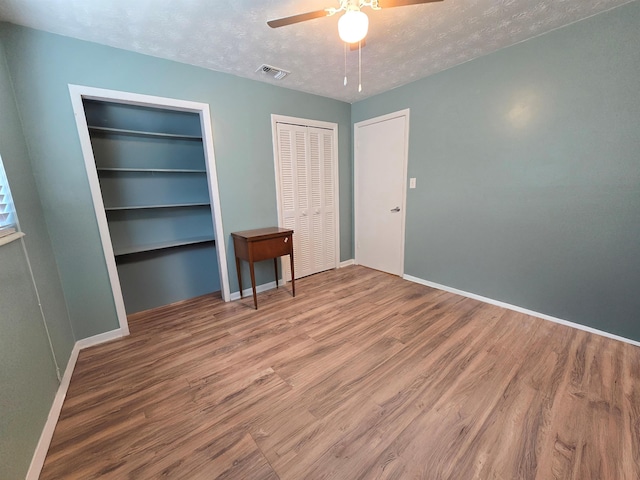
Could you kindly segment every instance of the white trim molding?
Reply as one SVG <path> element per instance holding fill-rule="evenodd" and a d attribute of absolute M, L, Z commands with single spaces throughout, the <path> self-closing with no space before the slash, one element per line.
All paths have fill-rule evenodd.
<path fill-rule="evenodd" d="M 569 321 L 500 301 L 450 287 L 409 275 L 406 274 L 402 276 L 406 280 L 433 288 L 473 299 L 486 303 L 514 311 L 542 319 L 573 328 L 591 333 L 640 347 L 640 342 L 587 326 Z"/>
<path fill-rule="evenodd" d="M 26 476 L 26 480 L 38 480 L 45 461 L 46 457 L 61 411 L 70 383 L 71 378 L 79 353 L 79 348 L 77 342 L 72 351 L 49 413 L 31 462 L 28 472 Z"/>
<path fill-rule="evenodd" d="M 339 267 L 337 268 L 342 268 L 347 267 L 353 265 L 355 265 L 355 261 L 354 259 L 350 259 L 345 261 L 340 262 Z"/>
<path fill-rule="evenodd" d="M 117 329 L 110 331 L 80 340 L 76 342 L 76 346 L 81 350 L 113 340 L 123 337 L 128 335 L 128 331 L 126 334 L 122 329 Z"/>
<path fill-rule="evenodd" d="M 26 476 L 26 480 L 37 480 L 42 470 L 46 457 L 61 411 L 70 383 L 80 350 L 125 336 L 126 335 L 122 329 L 116 329 L 105 333 L 77 341 L 73 348 L 50 410 L 44 427 L 39 439 Z"/>
<path fill-rule="evenodd" d="M 99 90 L 75 85 L 69 85 L 72 106 L 75 118 L 89 184 L 100 235 L 101 242 L 106 264 L 120 328 L 128 333 L 128 323 L 112 245 L 94 157 L 83 102 L 83 98 L 93 94 L 99 95 Z"/>

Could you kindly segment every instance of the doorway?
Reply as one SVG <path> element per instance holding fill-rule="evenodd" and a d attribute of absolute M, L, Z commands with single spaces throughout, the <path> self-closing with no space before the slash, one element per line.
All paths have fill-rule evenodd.
<path fill-rule="evenodd" d="M 122 280 L 129 278 L 130 283 L 139 284 L 155 275 L 154 271 L 139 268 L 145 264 L 161 265 L 163 274 L 176 268 L 167 268 L 166 259 L 174 263 L 177 256 L 171 252 L 187 252 L 189 261 L 180 261 L 180 270 L 185 271 L 184 266 L 203 252 L 217 260 L 221 297 L 228 302 L 230 296 L 223 229 L 214 154 L 210 113 L 208 104 L 73 85 L 69 85 L 70 92 L 102 245 L 121 331 L 127 335 L 128 327 Z M 127 113 L 132 108 L 138 112 L 133 118 L 150 120 L 160 115 L 163 119 L 183 116 L 193 124 L 194 133 L 165 131 L 159 128 L 146 128 L 139 124 L 111 126 L 98 124 L 105 119 L 113 119 L 113 112 Z M 157 146 L 162 142 L 170 144 L 172 149 L 187 149 L 201 152 L 202 163 L 191 165 L 173 164 L 173 158 L 185 158 L 181 155 L 164 158 Z M 95 142 L 102 142 L 104 148 L 99 148 L 101 159 L 94 156 L 93 134 Z M 102 155 L 115 152 L 128 154 L 116 156 Z M 143 147 L 146 155 L 133 155 Z M 201 195 L 197 198 L 180 198 L 184 195 Z M 132 137 L 145 140 L 132 142 Z M 143 191 L 145 198 L 138 198 Z M 105 137 L 99 141 L 97 135 Z"/>
<path fill-rule="evenodd" d="M 298 278 L 335 268 L 339 265 L 338 170 L 338 147 L 337 124 L 276 115 L 272 115 L 272 124 L 279 226 L 293 230 L 295 273 Z M 288 262 L 282 262 L 284 279 L 289 280 L 291 276 Z"/>
<path fill-rule="evenodd" d="M 404 250 L 409 121 L 409 109 L 356 123 L 354 127 L 354 192 L 355 222 L 355 260 L 357 264 L 399 276 L 404 273 Z"/>

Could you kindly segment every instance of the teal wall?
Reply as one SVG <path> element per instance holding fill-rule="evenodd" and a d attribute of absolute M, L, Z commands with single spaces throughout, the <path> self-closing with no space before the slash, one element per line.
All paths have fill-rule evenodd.
<path fill-rule="evenodd" d="M 0 23 L 0 149 L 11 185 L 55 355 L 51 354 L 21 241 L 0 247 L 0 478 L 23 478 L 58 385 L 54 359 L 63 370 L 75 341 L 118 327 L 67 87 L 69 83 L 203 102 L 211 106 L 217 164 L 232 290 L 237 290 L 229 233 L 277 223 L 272 150 L 270 115 L 274 113 L 339 123 L 341 260 L 352 258 L 352 197 L 351 122 L 407 108 L 411 109 L 409 176 L 418 178 L 418 189 L 408 191 L 405 273 L 638 340 L 640 340 L 640 296 L 636 293 L 640 280 L 640 105 L 640 2 L 635 2 L 350 106 L 344 103 L 186 65 Z M 272 280 L 268 264 L 257 273 L 260 283 Z"/>
<path fill-rule="evenodd" d="M 0 478 L 8 480 L 24 478 L 48 414 L 58 386 L 54 364 L 40 313 L 34 288 L 29 273 L 21 242 L 17 241 L 0 247 L 0 294 L 0 360 L 2 367 L 0 371 L 0 455 Z"/>
<path fill-rule="evenodd" d="M 349 104 L 175 62 L 142 55 L 3 23 L 0 30 L 15 87 L 16 99 L 25 127 L 25 136 L 30 149 L 34 173 L 44 208 L 74 331 L 79 339 L 115 329 L 118 325 L 83 160 L 68 91 L 68 83 L 208 103 L 211 110 L 222 213 L 230 275 L 231 291 L 238 290 L 230 232 L 277 224 L 277 214 L 270 114 L 279 114 L 339 123 L 341 260 L 352 258 L 352 191 L 350 133 L 351 124 Z M 257 271 L 258 283 L 272 281 L 272 268 L 263 263 Z"/>
<path fill-rule="evenodd" d="M 418 189 L 408 190 L 407 205 L 405 274 L 464 290 L 640 341 L 640 55 L 640 1 L 626 5 L 353 105 L 351 121 L 355 122 L 410 107 L 409 177 L 417 177 Z"/>
<path fill-rule="evenodd" d="M 11 187 L 21 227 L 26 234 L 23 240 L 0 246 L 0 478 L 8 480 L 24 478 L 58 386 L 55 364 L 26 257 L 23 242 L 29 254 L 35 279 L 56 358 L 61 369 L 65 368 L 74 342 L 60 281 L 34 179 L 31 173 L 28 153 L 21 126 L 5 58 L 4 49 L 0 42 L 0 153 Z"/>

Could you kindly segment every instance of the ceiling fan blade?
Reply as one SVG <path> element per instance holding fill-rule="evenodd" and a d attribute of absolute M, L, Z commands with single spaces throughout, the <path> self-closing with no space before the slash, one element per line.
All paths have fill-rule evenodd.
<path fill-rule="evenodd" d="M 386 8 L 406 6 L 413 5 L 430 3 L 444 1 L 442 0 L 378 0 L 378 4 L 380 8 Z"/>
<path fill-rule="evenodd" d="M 320 10 L 318 11 L 310 12 L 282 18 L 274 20 L 268 21 L 267 24 L 272 28 L 277 28 L 310 20 L 327 16 L 330 14 L 325 10 Z"/>

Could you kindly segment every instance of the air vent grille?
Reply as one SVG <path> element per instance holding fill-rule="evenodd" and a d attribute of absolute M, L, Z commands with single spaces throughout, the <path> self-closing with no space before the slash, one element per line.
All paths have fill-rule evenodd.
<path fill-rule="evenodd" d="M 265 64 L 262 64 L 255 72 L 261 72 L 265 74 L 273 76 L 274 79 L 278 80 L 282 79 L 291 73 L 291 72 L 285 70 L 280 68 Z"/>

